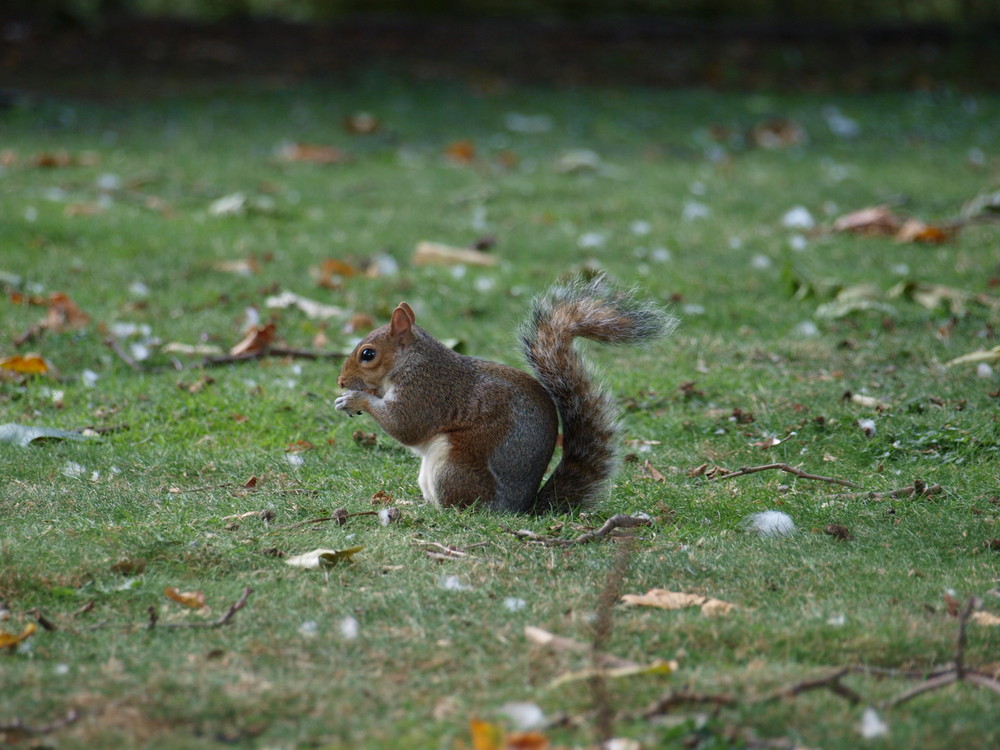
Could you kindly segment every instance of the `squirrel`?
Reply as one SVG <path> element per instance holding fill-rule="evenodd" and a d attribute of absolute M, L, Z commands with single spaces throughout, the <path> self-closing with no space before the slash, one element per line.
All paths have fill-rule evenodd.
<path fill-rule="evenodd" d="M 339 387 L 347 390 L 335 400 L 335 408 L 354 416 L 367 411 L 386 432 L 422 458 L 418 484 L 425 498 L 439 506 L 464 508 L 475 504 L 495 511 L 538 514 L 567 512 L 587 506 L 604 493 L 616 466 L 617 409 L 611 395 L 596 383 L 572 343 L 577 336 L 608 344 L 638 344 L 670 333 L 678 322 L 674 316 L 628 292 L 616 290 L 601 276 L 556 286 L 534 300 L 519 333 L 522 351 L 535 376 L 508 366 L 461 355 L 442 344 L 415 323 L 414 311 L 403 301 L 392 312 L 390 322 L 372 331 L 358 344 L 344 364 L 338 378 Z M 543 486 L 539 489 L 557 442 L 560 421 L 563 431 L 561 460 Z"/>

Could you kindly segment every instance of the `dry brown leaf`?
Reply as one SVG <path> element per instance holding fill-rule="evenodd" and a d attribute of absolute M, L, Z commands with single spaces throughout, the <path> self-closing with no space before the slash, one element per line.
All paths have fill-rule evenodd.
<path fill-rule="evenodd" d="M 958 230 L 958 226 L 946 227 L 930 225 L 916 218 L 910 218 L 905 221 L 895 234 L 896 241 L 902 243 L 913 242 L 931 244 L 940 244 L 948 241 L 954 237 Z"/>
<path fill-rule="evenodd" d="M 894 235 L 903 226 L 903 221 L 886 206 L 881 205 L 858 210 L 842 216 L 835 220 L 833 227 L 834 231 L 841 232 L 850 232 L 867 235 Z"/>
<path fill-rule="evenodd" d="M 283 161 L 290 162 L 320 164 L 337 164 L 351 161 L 348 153 L 333 146 L 316 144 L 300 143 L 292 143 L 284 146 L 279 150 L 279 156 Z"/>
<path fill-rule="evenodd" d="M 4 370 L 20 374 L 45 374 L 51 372 L 51 367 L 47 361 L 39 355 L 34 353 L 22 355 L 15 355 L 0 359 L 0 370 Z"/>
<path fill-rule="evenodd" d="M 343 280 L 356 276 L 358 272 L 356 268 L 350 264 L 337 259 L 325 259 L 318 268 L 313 269 L 313 276 L 319 286 L 331 289 L 340 289 L 343 285 Z"/>
<path fill-rule="evenodd" d="M 286 445 L 285 452 L 288 453 L 296 453 L 313 450 L 315 446 L 307 440 L 298 440 Z"/>
<path fill-rule="evenodd" d="M 805 130 L 795 121 L 787 118 L 779 117 L 773 117 L 755 124 L 749 131 L 749 139 L 752 144 L 760 148 L 769 149 L 785 148 L 803 144 L 807 138 Z"/>
<path fill-rule="evenodd" d="M 167 597 L 185 607 L 193 609 L 200 609 L 206 607 L 206 600 L 203 592 L 181 592 L 176 588 L 167 586 L 164 591 Z"/>
<path fill-rule="evenodd" d="M 65 330 L 75 330 L 85 327 L 90 321 L 90 317 L 66 294 L 61 292 L 51 293 L 48 302 L 48 310 L 42 325 L 50 330 L 57 332 Z"/>
<path fill-rule="evenodd" d="M 474 249 L 453 247 L 444 244 L 426 241 L 422 241 L 417 244 L 412 259 L 412 263 L 417 266 L 428 265 L 458 265 L 495 266 L 498 261 L 496 257 Z"/>
<path fill-rule="evenodd" d="M 648 606 L 666 609 L 682 609 L 692 607 L 700 607 L 703 614 L 709 615 L 729 614 L 737 605 L 710 597 L 682 592 L 675 592 L 663 589 L 651 589 L 645 594 L 626 594 L 622 596 L 622 603 L 631 606 Z"/>
<path fill-rule="evenodd" d="M 268 349 L 275 340 L 276 328 L 275 323 L 269 323 L 263 326 L 254 326 L 249 329 L 242 340 L 230 349 L 230 355 L 235 356 L 257 354 Z"/>
<path fill-rule="evenodd" d="M 647 459 L 642 466 L 638 475 L 639 478 L 648 478 L 654 481 L 659 482 L 667 481 L 663 474 L 655 468 L 648 459 Z"/>
<path fill-rule="evenodd" d="M 466 139 L 451 142 L 445 147 L 444 152 L 447 158 L 454 163 L 464 165 L 470 164 L 474 161 L 476 154 L 476 150 L 473 141 Z"/>

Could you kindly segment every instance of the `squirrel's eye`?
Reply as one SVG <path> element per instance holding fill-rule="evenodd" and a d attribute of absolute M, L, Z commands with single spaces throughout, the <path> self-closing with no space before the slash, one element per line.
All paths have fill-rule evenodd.
<path fill-rule="evenodd" d="M 362 349 L 359 356 L 359 359 L 364 362 L 368 362 L 373 360 L 376 356 L 376 349 L 365 347 L 367 348 Z"/>

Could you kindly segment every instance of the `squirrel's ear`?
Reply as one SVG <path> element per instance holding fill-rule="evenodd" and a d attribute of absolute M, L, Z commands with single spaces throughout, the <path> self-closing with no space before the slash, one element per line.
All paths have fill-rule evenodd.
<path fill-rule="evenodd" d="M 397 309 L 401 310 L 407 315 L 410 320 L 411 324 L 415 322 L 415 315 L 411 307 L 405 301 L 401 301 L 399 304 Z"/>
<path fill-rule="evenodd" d="M 410 334 L 414 321 L 413 312 L 405 302 L 402 303 L 393 311 L 390 322 L 390 334 L 395 338 L 401 338 Z"/>

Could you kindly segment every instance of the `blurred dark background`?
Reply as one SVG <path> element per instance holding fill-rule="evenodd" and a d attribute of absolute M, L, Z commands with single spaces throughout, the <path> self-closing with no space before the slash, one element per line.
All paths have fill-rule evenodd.
<path fill-rule="evenodd" d="M 835 90 L 930 89 L 945 87 L 993 91 L 1000 85 L 1000 0 L 576 0 L 180 0 L 7 0 L 0 9 L 0 87 L 67 88 L 95 95 L 124 78 L 168 76 L 174 79 L 264 75 L 291 82 L 305 78 L 349 76 L 376 68 L 400 70 L 418 78 L 499 78 L 511 82 L 555 85 L 628 83 L 659 86 L 707 86 L 719 89 Z"/>

